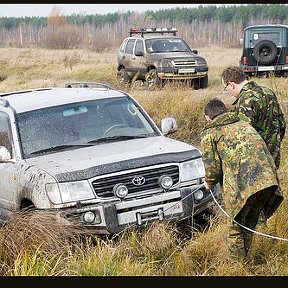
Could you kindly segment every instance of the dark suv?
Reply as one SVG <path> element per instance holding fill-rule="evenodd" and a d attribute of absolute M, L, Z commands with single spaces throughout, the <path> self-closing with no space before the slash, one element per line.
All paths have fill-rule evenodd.
<path fill-rule="evenodd" d="M 147 28 L 143 29 L 130 29 L 130 37 L 125 38 L 120 47 L 118 57 L 117 75 L 120 83 L 129 84 L 137 80 L 141 80 L 148 85 L 150 89 L 157 87 L 161 87 L 164 82 L 170 80 L 175 80 L 186 81 L 194 87 L 194 89 L 205 88 L 208 86 L 208 67 L 205 59 L 197 54 L 198 50 L 192 50 L 189 46 L 182 38 L 177 36 L 177 28 Z"/>
<path fill-rule="evenodd" d="M 246 27 L 244 30 L 244 39 L 240 39 L 240 42 L 243 46 L 241 58 L 240 62 L 240 66 L 247 76 L 268 74 L 272 72 L 276 75 L 283 76 L 288 76 L 288 25 L 272 25 L 257 25 Z"/>

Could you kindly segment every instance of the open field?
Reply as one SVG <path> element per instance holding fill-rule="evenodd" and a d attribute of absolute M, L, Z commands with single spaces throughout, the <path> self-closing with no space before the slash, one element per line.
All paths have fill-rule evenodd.
<path fill-rule="evenodd" d="M 150 275 L 200 275 L 204 276 L 269 275 L 288 275 L 288 242 L 256 235 L 249 258 L 250 262 L 246 264 L 229 260 L 223 236 L 226 217 L 218 210 L 218 217 L 212 221 L 210 229 L 204 232 L 194 231 L 192 239 L 180 239 L 174 226 L 163 223 L 153 225 L 142 231 L 126 231 L 116 238 L 105 241 L 98 239 L 79 241 L 76 231 L 61 229 L 52 223 L 49 215 L 39 216 L 37 222 L 19 215 L 4 227 L 0 229 L 0 275 Z M 89 81 L 103 82 L 119 89 L 116 79 L 116 51 L 102 54 L 81 50 L 56 50 L 0 48 L 0 93 L 16 90 L 56 86 L 64 86 L 64 83 L 72 81 Z M 194 90 L 183 85 L 169 84 L 159 91 L 148 91 L 138 83 L 134 83 L 129 92 L 139 101 L 158 124 L 163 117 L 174 116 L 180 129 L 170 137 L 198 146 L 199 144 L 199 134 L 203 127 L 203 108 L 207 100 L 213 97 L 220 97 L 228 106 L 234 101 L 223 90 L 220 77 L 222 70 L 228 65 L 238 65 L 241 49 L 224 49 L 215 47 L 199 49 L 199 53 L 206 58 L 209 66 L 209 81 L 208 88 L 203 90 Z M 258 231 L 279 237 L 288 238 L 288 205 L 287 201 L 288 189 L 286 172 L 288 165 L 288 133 L 283 144 L 279 177 L 285 200 L 276 213 L 269 219 L 267 227 L 259 227 Z M 288 78 L 270 77 L 255 79 L 259 84 L 268 86 L 276 91 L 287 120 L 288 118 Z M 72 243 L 65 241 L 63 235 L 72 238 Z"/>

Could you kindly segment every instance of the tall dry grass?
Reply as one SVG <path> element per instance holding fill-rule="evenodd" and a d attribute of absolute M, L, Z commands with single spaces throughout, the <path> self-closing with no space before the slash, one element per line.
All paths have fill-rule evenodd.
<path fill-rule="evenodd" d="M 245 264 L 229 260 L 223 236 L 228 219 L 219 209 L 209 229 L 202 231 L 193 230 L 192 239 L 182 239 L 176 226 L 171 223 L 157 223 L 139 230 L 135 228 L 126 230 L 115 237 L 107 239 L 90 236 L 80 237 L 78 227 L 61 226 L 52 215 L 39 213 L 33 215 L 18 213 L 0 230 L 0 275 L 99 275 L 103 276 L 114 275 L 170 276 L 177 275 L 217 276 L 272 275 L 288 276 L 288 242 L 256 235 L 249 256 L 249 262 Z M 116 52 L 102 53 L 80 50 L 56 50 L 0 48 L 0 92 L 33 88 L 63 86 L 66 81 L 93 81 L 102 82 L 120 88 L 116 81 Z M 208 99 L 218 96 L 229 106 L 234 100 L 224 92 L 220 79 L 220 74 L 227 65 L 238 65 L 241 49 L 224 49 L 216 47 L 200 49 L 200 54 L 206 58 L 209 66 L 209 87 L 203 90 L 194 90 L 189 87 L 175 83 L 170 83 L 160 90 L 150 91 L 136 81 L 127 92 L 133 95 L 159 125 L 162 118 L 171 116 L 176 118 L 179 127 L 178 131 L 170 136 L 176 139 L 198 146 L 200 133 L 203 127 L 203 108 Z M 285 200 L 276 213 L 269 219 L 267 227 L 258 227 L 257 231 L 284 238 L 288 238 L 287 193 L 288 139 L 286 134 L 283 144 L 279 177 Z M 270 87 L 276 91 L 286 117 L 288 117 L 287 78 L 270 77 L 254 79 L 260 84 Z"/>

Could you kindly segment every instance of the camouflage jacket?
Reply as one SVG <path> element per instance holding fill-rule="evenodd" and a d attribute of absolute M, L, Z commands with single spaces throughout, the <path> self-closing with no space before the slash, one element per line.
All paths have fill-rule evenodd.
<path fill-rule="evenodd" d="M 205 179 L 210 188 L 219 182 L 222 184 L 222 195 L 226 210 L 233 218 L 238 213 L 245 203 L 248 197 L 260 190 L 274 185 L 278 186 L 278 183 L 275 164 L 270 154 L 264 141 L 251 125 L 246 122 L 240 120 L 238 115 L 233 112 L 228 112 L 217 116 L 211 122 L 207 123 L 201 134 L 201 147 L 206 174 Z"/>
<path fill-rule="evenodd" d="M 235 111 L 239 114 L 241 120 L 249 121 L 251 124 L 261 136 L 265 142 L 274 160 L 278 169 L 280 162 L 280 146 L 285 134 L 286 124 L 284 116 L 276 96 L 272 90 L 268 88 L 258 86 L 255 82 L 251 81 L 244 85 L 240 92 L 239 97 L 234 103 L 235 107 Z"/>

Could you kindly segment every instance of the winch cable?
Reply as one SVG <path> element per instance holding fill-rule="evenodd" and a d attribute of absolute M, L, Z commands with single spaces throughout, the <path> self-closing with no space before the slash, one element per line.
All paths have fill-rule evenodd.
<path fill-rule="evenodd" d="M 247 230 L 255 234 L 257 234 L 266 237 L 283 241 L 288 241 L 288 239 L 287 238 L 283 238 L 267 234 L 253 230 L 239 223 L 235 220 L 223 209 L 214 196 L 210 188 L 209 190 L 210 194 L 211 194 L 214 201 L 219 208 L 228 218 L 232 219 L 233 222 L 242 227 L 242 228 Z"/>

